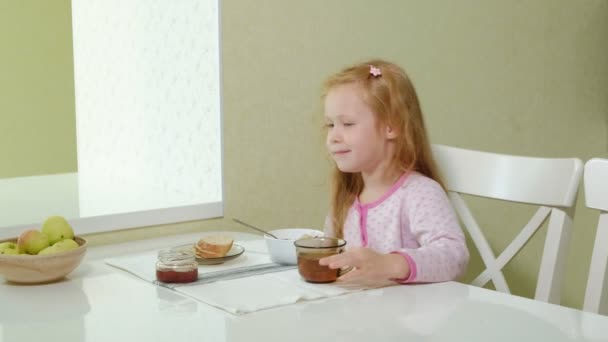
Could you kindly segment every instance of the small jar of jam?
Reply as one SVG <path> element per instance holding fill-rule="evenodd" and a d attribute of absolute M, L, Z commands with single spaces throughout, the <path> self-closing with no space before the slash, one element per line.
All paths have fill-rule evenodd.
<path fill-rule="evenodd" d="M 198 264 L 193 250 L 181 249 L 165 249 L 158 252 L 158 260 L 156 264 L 156 277 L 158 281 L 169 283 L 187 283 L 195 281 L 198 279 Z"/>

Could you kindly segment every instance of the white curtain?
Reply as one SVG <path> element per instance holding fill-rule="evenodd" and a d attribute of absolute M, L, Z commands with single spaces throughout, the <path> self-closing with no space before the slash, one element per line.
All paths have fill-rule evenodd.
<path fill-rule="evenodd" d="M 217 1 L 182 0 L 72 0 L 72 11 L 78 157 L 78 179 L 80 216 L 85 217 L 191 205 L 222 201 L 219 40 Z"/>

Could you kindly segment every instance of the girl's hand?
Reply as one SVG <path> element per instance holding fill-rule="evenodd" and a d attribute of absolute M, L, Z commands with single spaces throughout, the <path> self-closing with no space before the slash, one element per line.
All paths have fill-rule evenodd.
<path fill-rule="evenodd" d="M 354 267 L 353 270 L 341 276 L 339 280 L 344 281 L 361 282 L 365 283 L 370 282 L 372 283 L 385 281 L 391 279 L 398 279 L 407 278 L 410 273 L 409 266 L 403 256 L 396 254 L 381 254 L 376 252 L 369 248 L 355 247 L 343 253 L 334 255 L 320 259 L 319 264 L 328 266 L 333 269 L 337 269 L 347 267 Z"/>

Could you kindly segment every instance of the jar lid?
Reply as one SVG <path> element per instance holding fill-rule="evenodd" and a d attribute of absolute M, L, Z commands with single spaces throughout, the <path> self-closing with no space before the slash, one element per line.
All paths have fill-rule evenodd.
<path fill-rule="evenodd" d="M 182 249 L 175 249 L 171 248 L 169 249 L 163 249 L 158 252 L 158 260 L 162 262 L 174 262 L 187 261 L 191 261 L 195 259 L 195 255 L 194 250 Z"/>

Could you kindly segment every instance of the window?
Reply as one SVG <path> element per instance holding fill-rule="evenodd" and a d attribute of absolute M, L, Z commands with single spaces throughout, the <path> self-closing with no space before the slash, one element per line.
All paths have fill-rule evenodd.
<path fill-rule="evenodd" d="M 60 214 L 72 221 L 78 234 L 222 216 L 222 183 L 219 32 L 219 10 L 217 1 L 183 0 L 116 0 L 106 1 L 72 0 L 72 13 L 78 173 L 52 176 L 58 179 L 71 185 L 71 197 L 77 208 L 58 212 L 42 207 L 37 208 L 39 217 Z M 14 236 L 22 230 L 23 224 L 1 230 L 0 235 Z M 24 217 L 20 223 L 32 224 Z"/>

